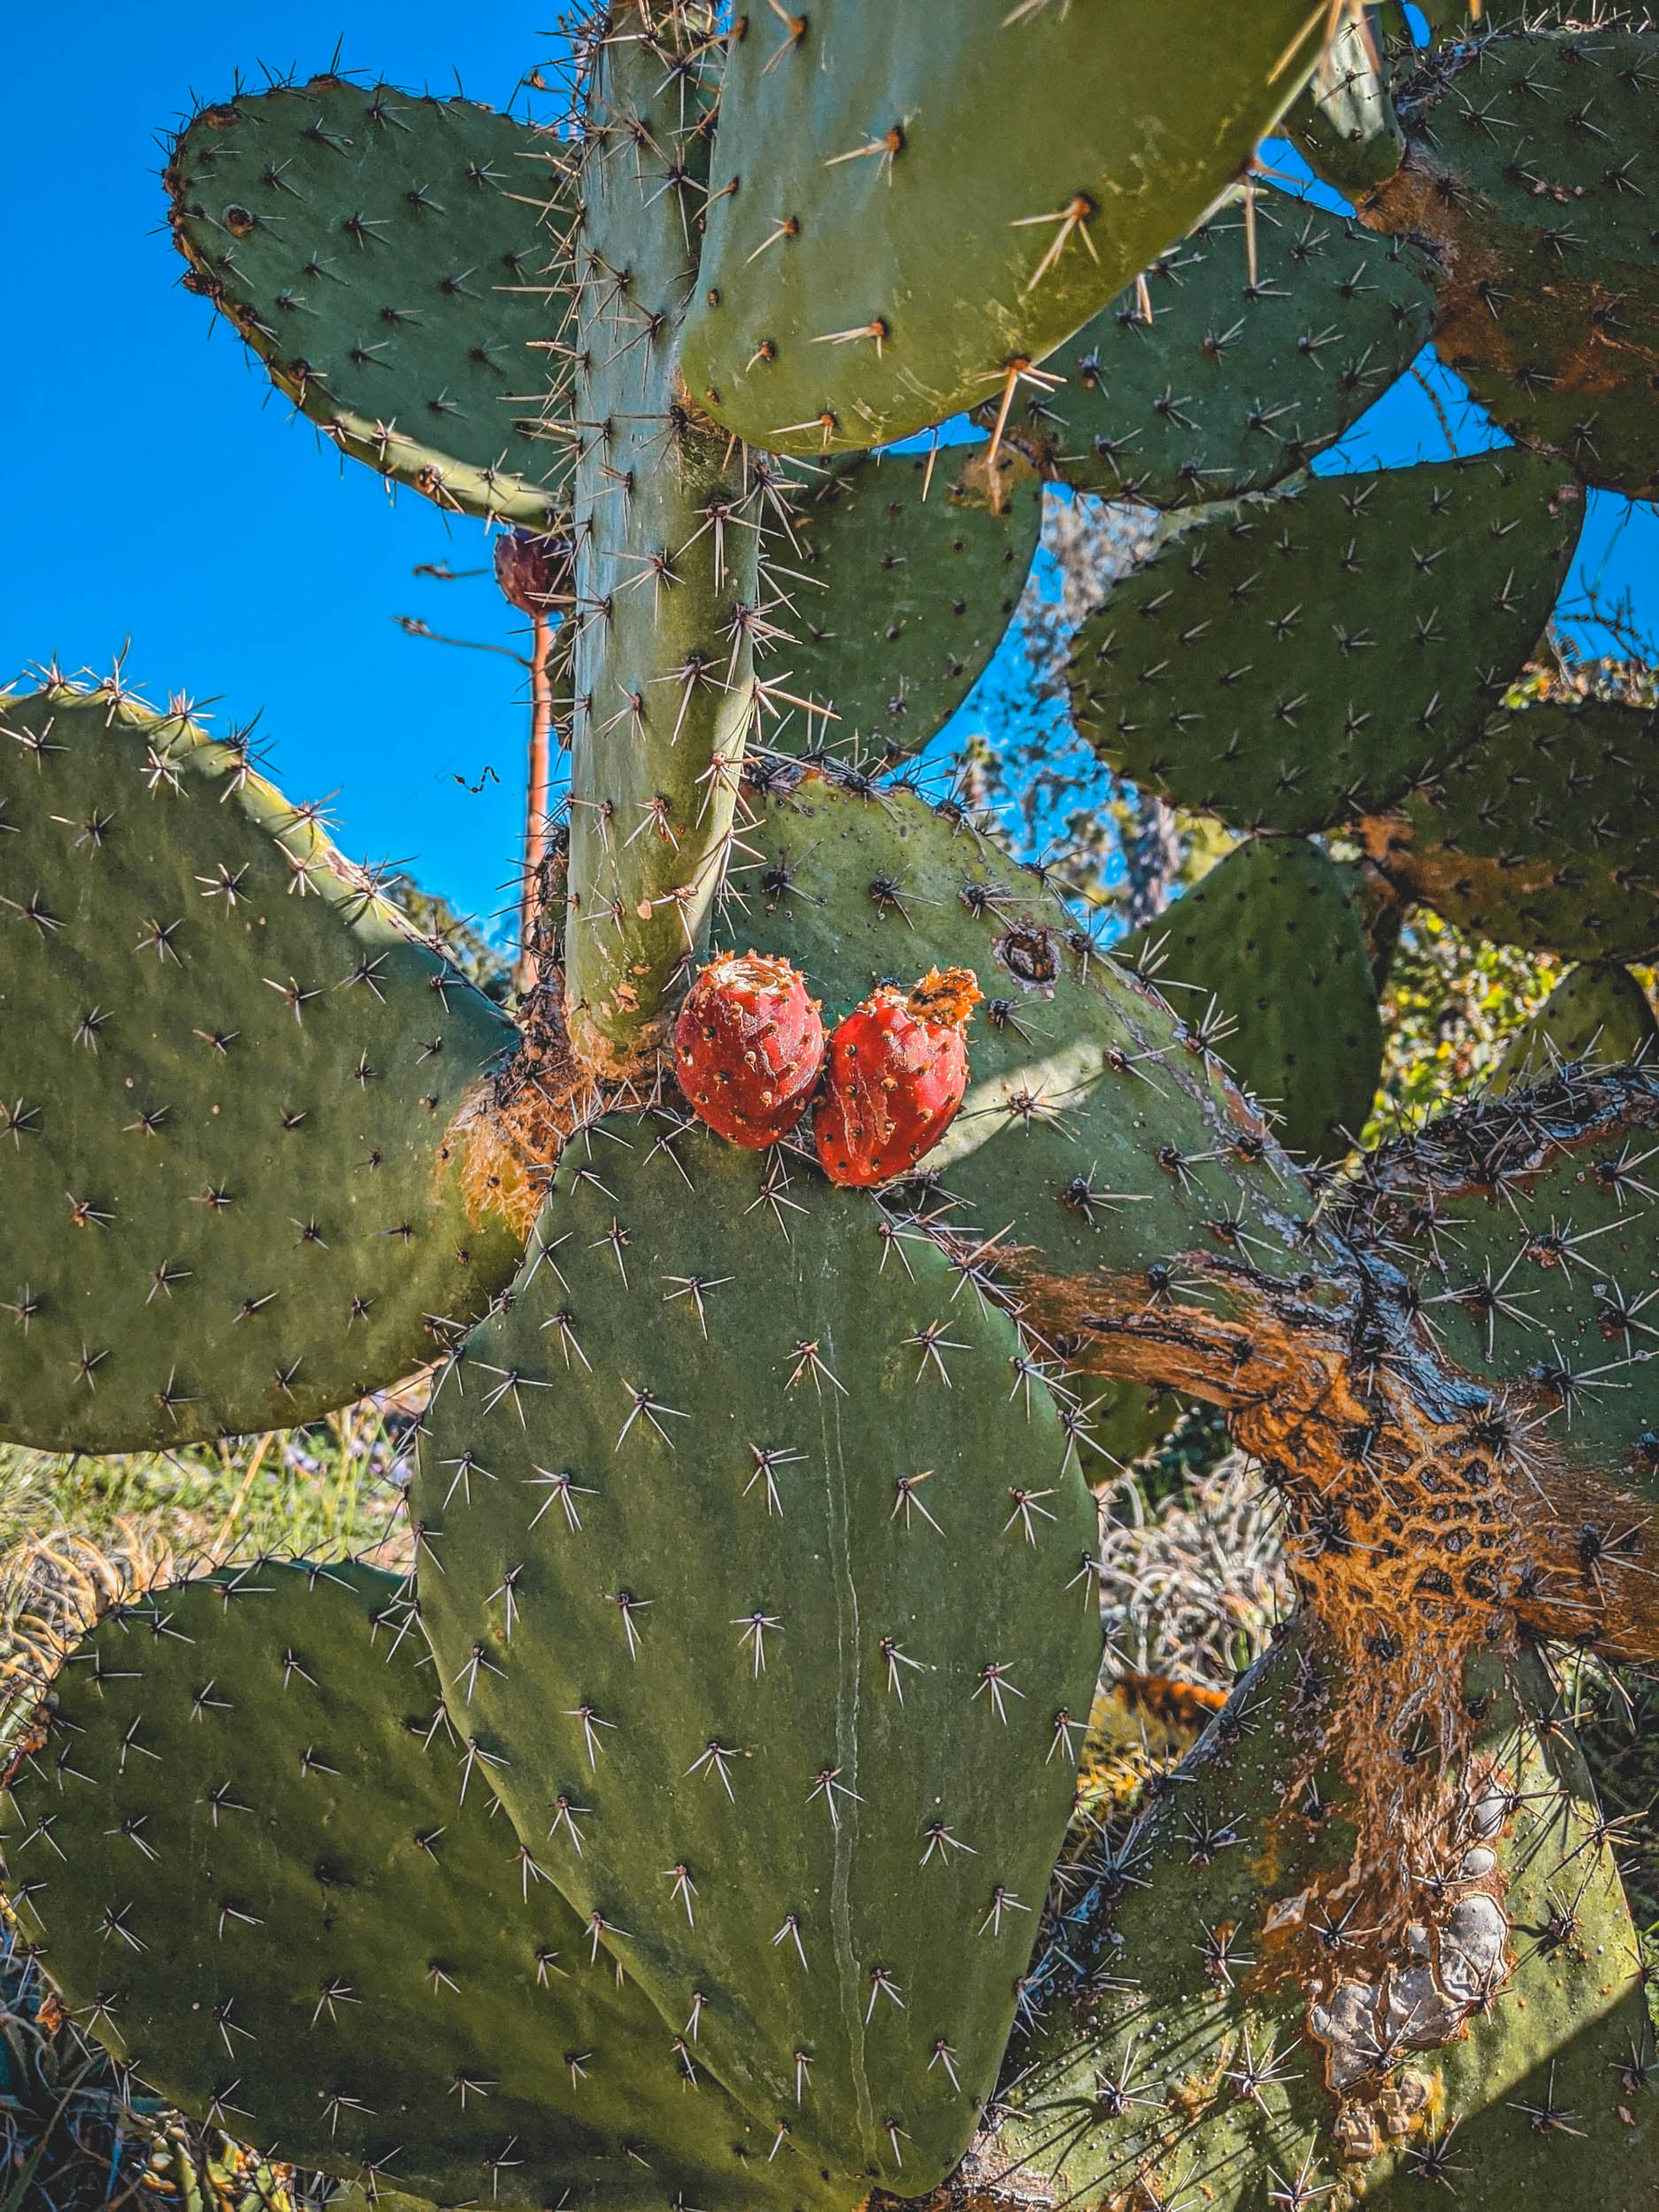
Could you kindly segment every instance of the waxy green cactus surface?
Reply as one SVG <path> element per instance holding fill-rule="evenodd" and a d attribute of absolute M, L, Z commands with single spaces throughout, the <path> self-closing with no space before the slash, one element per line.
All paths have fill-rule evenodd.
<path fill-rule="evenodd" d="M 474 1149 L 468 1125 L 488 1102 L 492 1072 L 517 1037 L 511 1025 L 333 848 L 318 810 L 288 803 L 255 768 L 245 735 L 213 739 L 181 710 L 157 714 L 108 687 L 85 691 L 58 683 L 0 701 L 0 1436 L 58 1451 L 151 1448 L 303 1421 L 401 1379 L 436 1356 L 512 1278 L 523 1241 L 509 1222 L 505 1164 Z"/>
<path fill-rule="evenodd" d="M 691 397 L 755 446 L 810 454 L 885 444 L 1011 389 L 1015 370 L 1040 362 L 1212 207 L 1248 165 L 1258 139 L 1294 99 L 1320 52 L 1325 15 L 1296 0 L 1264 0 L 1230 21 L 1225 39 L 1195 42 L 1178 18 L 1070 5 L 1060 0 L 962 0 L 943 12 L 930 0 L 902 0 L 875 12 L 854 0 L 825 0 L 800 12 L 778 3 L 741 10 L 727 65 L 696 306 L 687 326 L 683 365 Z"/>
<path fill-rule="evenodd" d="M 451 511 L 548 530 L 565 506 L 572 452 L 545 346 L 559 337 L 571 304 L 563 266 L 571 211 L 561 204 L 558 140 L 482 106 L 324 75 L 200 109 L 173 143 L 165 177 L 173 237 L 190 266 L 185 284 L 209 297 L 265 365 L 273 381 L 339 448 Z"/>
<path fill-rule="evenodd" d="M 192 2113 L 300 2165 L 448 2202 L 641 2208 L 681 2195 L 773 2212 L 851 2204 L 853 2189 L 826 2185 L 797 2156 L 767 2162 L 773 2140 L 743 2116 L 632 1980 L 619 1979 L 544 1870 L 548 1854 L 523 1850 L 490 1793 L 486 1766 L 445 1717 L 420 1632 L 394 1578 L 356 1565 L 308 1566 L 263 1560 L 155 1593 L 107 1617 L 74 1650 L 56 1687 L 50 1735 L 13 1778 L 2 1815 L 9 1898 L 62 1995 L 141 2079 Z"/>
<path fill-rule="evenodd" d="M 472 1335 L 428 1413 L 414 1494 L 424 1623 L 455 1728 L 472 1739 L 521 1836 L 618 1965 L 643 1988 L 761 2127 L 819 2165 L 913 2193 L 941 2180 L 965 2146 L 1000 2056 L 1072 1793 L 1071 1716 L 1087 1714 L 1102 1641 L 1092 1558 L 1095 1515 L 1056 1401 L 1005 1316 L 973 1294 L 931 1243 L 779 1152 L 764 1160 L 672 1120 L 611 1118 L 567 1151 L 510 1308 Z"/>
<path fill-rule="evenodd" d="M 1214 507 L 1171 527 L 1146 565 L 1121 580 L 1077 634 L 1071 657 L 1071 708 L 1079 730 L 1118 769 L 1180 805 L 1217 812 L 1233 825 L 1309 833 L 1390 804 L 1431 768 L 1469 747 L 1538 637 L 1560 588 L 1579 532 L 1583 503 L 1563 468 L 1524 452 L 1507 450 L 1479 459 L 1353 476 L 1306 479 L 1276 497 Z"/>

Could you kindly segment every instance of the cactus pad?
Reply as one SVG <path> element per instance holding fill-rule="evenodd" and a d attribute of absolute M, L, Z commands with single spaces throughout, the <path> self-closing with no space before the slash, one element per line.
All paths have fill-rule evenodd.
<path fill-rule="evenodd" d="M 111 2050 L 174 2102 L 299 2164 L 452 2201 L 641 2207 L 679 2199 L 776 2208 L 852 2201 L 794 2162 L 767 2166 L 769 2144 L 698 2067 L 694 2096 L 671 2030 L 638 1990 L 590 1959 L 586 1930 L 495 1809 L 483 1773 L 443 1719 L 428 1660 L 389 1577 L 359 1567 L 261 1563 L 167 1589 L 106 1618 L 83 1642 L 58 1681 L 49 1738 L 13 1777 L 4 1819 L 9 1895 L 64 1998 Z"/>
<path fill-rule="evenodd" d="M 1486 38 L 1471 48 L 1415 121 L 1408 164 L 1365 207 L 1365 220 L 1417 234 L 1440 259 L 1437 350 L 1516 438 L 1560 452 L 1589 483 L 1646 499 L 1659 492 L 1659 435 L 1655 427 L 1653 367 L 1659 340 L 1659 256 L 1646 177 L 1655 82 L 1659 82 L 1659 32 L 1607 24 Z"/>
<path fill-rule="evenodd" d="M 489 1094 L 486 1073 L 517 1034 L 502 1013 L 426 944 L 327 841 L 314 810 L 292 806 L 252 769 L 244 740 L 211 741 L 182 711 L 151 714 L 114 692 L 56 687 L 0 701 L 0 1248 L 4 1248 L 0 1436 L 58 1450 L 113 1451 L 288 1425 L 403 1378 L 435 1355 L 511 1279 L 523 1241 L 457 1119 Z"/>
<path fill-rule="evenodd" d="M 1317 1641 L 1307 1632 L 1254 1671 L 1148 1815 L 1076 1871 L 1081 1895 L 1036 1977 L 1047 2014 L 1010 2051 L 1002 2124 L 974 2156 L 992 2173 L 1025 2160 L 1089 2202 L 1202 2203 L 1222 2212 L 1338 2200 L 1414 2212 L 1446 2183 L 1473 2212 L 1494 2212 L 1537 2198 L 1629 2212 L 1651 2205 L 1659 2159 L 1659 2123 L 1633 1930 L 1582 1763 L 1555 1705 L 1536 1660 L 1519 1663 L 1520 1704 L 1492 1660 L 1474 1669 L 1486 1718 L 1439 1833 L 1423 1838 L 1413 1924 L 1386 1946 L 1340 1887 L 1353 1839 Z"/>
<path fill-rule="evenodd" d="M 542 348 L 567 313 L 557 140 L 484 106 L 324 76 L 201 109 L 173 143 L 165 175 L 174 239 L 190 265 L 185 284 L 211 299 L 266 366 L 274 382 L 343 451 L 450 509 L 548 530 L 565 503 L 569 442 L 552 429 Z"/>
<path fill-rule="evenodd" d="M 1159 918 L 1117 948 L 1119 958 L 1144 960 L 1158 987 L 1190 1024 L 1213 1021 L 1212 1004 L 1237 1025 L 1217 1048 L 1243 1087 L 1276 1118 L 1279 1137 L 1291 1151 L 1322 1159 L 1339 1158 L 1351 1148 L 1369 1117 L 1382 1065 L 1382 1032 L 1362 913 L 1341 872 L 1318 847 L 1302 838 L 1257 839 L 1236 848 Z"/>
<path fill-rule="evenodd" d="M 684 365 L 692 396 L 754 446 L 810 453 L 885 444 L 993 396 L 1017 365 L 1041 360 L 1214 204 L 1312 68 L 1324 19 L 1297 0 L 1266 0 L 1214 34 L 1144 12 L 1101 24 L 1094 11 L 1051 0 L 961 0 L 949 11 L 828 0 L 800 13 L 779 4 L 742 12 L 728 64 L 697 304 L 687 328 Z"/>
<path fill-rule="evenodd" d="M 973 1021 L 970 1086 L 962 1110 L 928 1161 L 928 1210 L 957 1228 L 968 1247 L 987 1237 L 994 1266 L 997 1235 L 1008 1223 L 1042 1279 L 1027 1290 L 1046 1340 L 1066 1348 L 1098 1287 L 1127 1282 L 1149 1311 L 1178 1313 L 1190 1294 L 1207 1306 L 1227 1293 L 1196 1279 L 1213 1266 L 1224 1275 L 1243 1248 L 1262 1273 L 1294 1276 L 1302 1268 L 1295 1226 L 1312 1203 L 1306 1189 L 1223 1069 L 1218 1043 L 1198 1010 L 1183 1019 L 1106 957 L 1050 888 L 975 835 L 956 810 L 933 810 L 915 792 L 795 771 L 766 774 L 767 795 L 744 839 L 756 855 L 724 927 L 785 952 L 803 971 L 831 1024 L 887 977 L 909 978 L 930 966 L 967 968 L 985 996 Z"/>
<path fill-rule="evenodd" d="M 1379 1149 L 1334 1219 L 1340 1233 L 1387 1240 L 1394 1258 L 1417 1272 L 1423 1316 L 1445 1360 L 1470 1374 L 1502 1382 L 1506 1420 L 1525 1424 L 1526 1452 L 1540 1462 L 1603 1473 L 1633 1493 L 1659 1497 L 1659 1362 L 1652 1358 L 1656 1223 L 1653 1158 L 1659 1139 L 1659 1087 L 1651 1067 L 1609 1072 L 1571 1064 L 1525 1091 L 1490 1099 Z M 1578 1568 L 1593 1596 L 1604 1580 L 1601 1554 L 1622 1540 L 1632 1560 L 1642 1555 L 1644 1514 L 1610 1522 L 1620 1505 L 1586 1504 Z M 1570 1494 L 1559 1511 L 1571 1523 L 1575 1510 Z"/>
<path fill-rule="evenodd" d="M 585 1920 L 762 2126 L 819 2163 L 917 2192 L 942 2177 L 965 2145 L 1005 2039 L 1042 1889 L 1065 1823 L 1075 1767 L 1057 1712 L 1087 1713 L 1101 1641 L 1090 1572 L 1095 1516 L 1047 1388 L 1023 1386 L 1011 1323 L 969 1297 L 926 1238 L 893 1243 L 874 1205 L 692 1130 L 614 1118 L 565 1156 L 511 1309 L 473 1334 L 433 1402 L 414 1497 L 423 1549 L 423 1611 L 454 1723 L 498 1760 L 490 1775 L 524 1837 Z"/>
<path fill-rule="evenodd" d="M 778 534 L 768 545 L 792 611 L 785 618 L 795 641 L 779 649 L 792 694 L 834 710 L 833 723 L 810 716 L 785 726 L 776 741 L 795 749 L 820 745 L 836 756 L 896 757 L 925 747 L 966 696 L 1010 626 L 1036 549 L 1041 521 L 1041 484 L 1025 473 L 1007 489 L 1002 512 L 993 511 L 986 493 L 982 451 L 952 446 L 933 456 L 903 454 L 856 459 L 804 481 L 787 534 Z"/>
<path fill-rule="evenodd" d="M 1481 715 L 1522 665 L 1555 600 L 1579 531 L 1583 504 L 1563 468 L 1520 451 L 1361 477 L 1312 479 L 1279 497 L 1213 509 L 1170 531 L 1148 564 L 1122 580 L 1075 637 L 1071 670 L 1072 709 L 1079 730 L 1118 769 L 1180 805 L 1217 812 L 1238 826 L 1309 833 L 1393 803 L 1434 764 L 1450 757 L 1477 736 Z"/>
<path fill-rule="evenodd" d="M 1417 259 L 1405 248 L 1276 192 L 1256 192 L 1256 282 L 1250 282 L 1242 205 L 1235 199 L 1146 272 L 1148 325 L 1136 288 L 1123 294 L 1045 364 L 1066 380 L 1059 390 L 1033 398 L 1022 433 L 1062 480 L 1075 488 L 1175 509 L 1268 487 L 1292 474 L 1340 435 L 1406 368 L 1430 335 L 1433 303 Z"/>
<path fill-rule="evenodd" d="M 1582 1061 L 1605 1068 L 1651 1058 L 1659 1031 L 1646 992 L 1630 971 L 1608 962 L 1574 967 L 1559 983 L 1543 1005 L 1511 1038 L 1492 1078 L 1490 1090 L 1500 1094 L 1526 1087 L 1548 1078 L 1563 1064 Z"/>
<path fill-rule="evenodd" d="M 1400 889 L 1472 933 L 1572 959 L 1641 962 L 1659 949 L 1659 712 L 1589 700 L 1566 706 L 1546 703 L 1494 718 L 1483 740 L 1413 793 L 1398 810 L 1365 821 L 1361 833 L 1369 855 Z"/>

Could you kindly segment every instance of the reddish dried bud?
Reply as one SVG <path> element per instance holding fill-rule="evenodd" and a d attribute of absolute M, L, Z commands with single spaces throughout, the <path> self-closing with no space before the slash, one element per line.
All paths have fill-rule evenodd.
<path fill-rule="evenodd" d="M 530 614 L 544 613 L 568 596 L 571 586 L 572 549 L 566 541 L 515 528 L 495 538 L 494 570 L 498 586 L 510 603 L 520 611 Z"/>
<path fill-rule="evenodd" d="M 787 960 L 752 953 L 719 956 L 704 968 L 682 1006 L 673 1034 L 678 1081 L 698 1118 L 730 1142 L 745 1148 L 762 1148 L 786 1135 L 802 1118 L 818 1079 L 826 1046 L 818 1002 L 809 997 L 803 979 Z"/>
<path fill-rule="evenodd" d="M 962 1103 L 970 1067 L 964 1030 L 981 994 L 971 971 L 932 971 L 909 994 L 881 987 L 839 1024 L 829 1038 L 826 1089 L 813 1127 L 818 1158 L 826 1176 L 838 1185 L 872 1187 L 909 1171 L 941 1139 Z"/>

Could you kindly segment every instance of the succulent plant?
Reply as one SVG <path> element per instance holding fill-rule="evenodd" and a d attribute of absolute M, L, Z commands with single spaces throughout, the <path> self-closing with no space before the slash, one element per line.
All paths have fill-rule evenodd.
<path fill-rule="evenodd" d="M 203 2120 L 366 2188 L 521 2205 L 853 2207 L 879 2192 L 995 2211 L 1095 2197 L 1117 2212 L 1418 2200 L 1438 2181 L 1494 2208 L 1526 2182 L 1574 2212 L 1638 2212 L 1659 2186 L 1652 2048 L 1612 1844 L 1535 1647 L 1563 1640 L 1606 1662 L 1659 1658 L 1653 1018 L 1624 961 L 1652 951 L 1644 711 L 1513 701 L 1577 539 L 1586 486 L 1650 482 L 1654 439 L 1617 331 L 1606 441 L 1495 401 L 1531 449 L 1352 477 L 1310 468 L 1422 341 L 1455 324 L 1471 234 L 1517 288 L 1513 322 L 1565 392 L 1595 288 L 1646 282 L 1652 241 L 1609 226 L 1579 290 L 1549 291 L 1515 179 L 1479 167 L 1480 208 L 1432 145 L 1481 73 L 1629 184 L 1654 33 L 1619 29 L 1607 121 L 1560 111 L 1594 41 L 1506 27 L 1384 56 L 1396 12 L 1274 0 L 1226 27 L 1047 0 L 864 9 L 621 0 L 567 27 L 575 104 L 558 129 L 328 76 L 204 108 L 176 141 L 166 180 L 191 277 L 343 453 L 504 531 L 502 588 L 550 635 L 569 823 L 532 822 L 518 1020 L 475 990 L 256 768 L 249 742 L 52 672 L 0 710 L 0 1226 L 15 1287 L 0 1322 L 0 1434 L 85 1452 L 268 1429 L 427 1372 L 407 1578 L 351 1563 L 232 1562 L 128 1600 L 73 1643 L 47 1694 L 12 1717 L 4 1841 L 9 1909 L 65 2001 L 121 2066 Z M 1215 1405 L 1280 1508 L 1299 1611 L 1127 1834 L 1066 1826 L 1102 1651 L 1095 1500 L 1150 1391 Z M 1171 511 L 1074 643 L 1071 710 L 1113 772 L 1224 819 L 1244 841 L 1157 930 L 1108 949 L 1078 895 L 914 769 L 1002 637 L 1037 546 L 1042 480 Z M 1363 1154 L 1386 945 L 1409 902 L 1582 961 L 1483 1096 Z M 1330 156 L 1408 147 L 1352 230 L 1294 227 L 1252 150 L 1315 78 L 1317 113 L 1357 102 Z M 716 1105 L 750 1051 L 793 1092 L 775 1130 Z M 830 1142 L 854 1076 L 903 1141 Z M 818 1022 L 830 1034 L 822 1173 L 808 1116 Z M 879 452 L 969 407 L 988 437 Z"/>

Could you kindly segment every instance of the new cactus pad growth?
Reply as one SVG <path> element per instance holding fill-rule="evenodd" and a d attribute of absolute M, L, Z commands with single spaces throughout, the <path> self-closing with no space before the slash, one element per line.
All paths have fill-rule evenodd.
<path fill-rule="evenodd" d="M 817 1087 L 825 1053 L 825 1034 L 816 1002 L 788 961 L 752 954 L 722 956 L 705 967 L 681 1006 L 674 1033 L 675 1067 L 680 1087 L 701 1121 L 743 1148 L 761 1149 L 787 1135 L 803 1116 Z"/>
<path fill-rule="evenodd" d="M 327 74 L 200 109 L 173 145 L 166 185 L 188 276 L 341 452 L 496 529 L 501 588 L 536 625 L 538 734 L 568 754 L 569 822 L 530 822 L 516 1020 L 478 994 L 258 772 L 246 736 L 50 675 L 0 703 L 0 1438 L 94 1454 L 270 1430 L 395 1384 L 426 1391 L 403 1581 L 356 1563 L 236 1563 L 122 1606 L 87 1632 L 42 1701 L 5 1715 L 7 1909 L 65 2005 L 134 2082 L 363 2193 L 585 2212 L 824 2212 L 927 2195 L 941 2212 L 1419 2212 L 1446 2187 L 1471 2211 L 1647 2212 L 1659 2196 L 1653 2052 L 1617 1864 L 1627 1824 L 1595 1805 L 1548 1668 L 1659 1662 L 1659 1086 L 1640 962 L 1655 949 L 1651 695 L 1535 666 L 1593 488 L 1659 481 L 1651 398 L 1651 31 L 1432 4 L 1421 50 L 1398 7 L 1272 0 L 1211 18 L 1071 0 L 609 2 L 565 26 L 569 113 L 534 123 Z M 1072 1801 L 1102 1649 L 1097 1514 L 1143 1509 L 1119 1466 L 1176 1400 L 1216 1407 L 1281 1525 L 1294 1609 L 1195 1752 L 1121 1825 Z M 1061 867 L 1022 866 L 979 795 L 1018 798 L 1034 845 L 1070 772 L 1043 758 L 1023 789 L 997 718 L 1047 481 L 1138 503 L 1150 555 L 1071 629 L 1069 710 L 1103 765 L 1064 833 L 1108 868 L 1097 810 L 1139 792 L 1218 816 L 1237 844 L 1152 927 L 1111 945 Z M 1579 967 L 1515 1037 L 1488 1090 L 1367 1152 L 1386 949 L 1416 906 Z M 1353 475 L 1331 447 L 1410 370 L 1434 311 L 1440 348 L 1528 445 Z M 1280 118 L 1354 190 L 1391 167 L 1348 221 L 1287 204 L 1256 142 Z M 940 800 L 928 748 L 995 662 L 973 774 Z"/>
<path fill-rule="evenodd" d="M 962 1104 L 970 1073 L 965 1029 L 982 993 L 969 969 L 928 972 L 908 993 L 883 986 L 841 1021 L 828 1040 L 825 1096 L 815 1115 L 814 1139 L 820 1164 L 833 1183 L 868 1188 L 910 1171 L 942 1136 Z"/>

